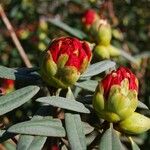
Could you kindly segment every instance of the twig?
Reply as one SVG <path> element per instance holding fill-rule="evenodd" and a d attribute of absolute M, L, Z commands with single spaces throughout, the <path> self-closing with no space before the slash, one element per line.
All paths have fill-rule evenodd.
<path fill-rule="evenodd" d="M 5 13 L 3 8 L 1 4 L 0 5 L 0 15 L 4 23 L 7 28 L 14 43 L 20 55 L 24 62 L 27 67 L 32 67 L 32 65 L 22 46 L 21 45 L 21 44 L 18 38 L 17 37 L 13 27 L 10 22 Z"/>
<path fill-rule="evenodd" d="M 113 4 L 112 0 L 108 0 L 108 5 L 107 3 L 108 7 L 108 11 L 110 18 L 111 18 L 114 25 L 118 25 L 118 20 L 116 16 L 115 15 Z"/>

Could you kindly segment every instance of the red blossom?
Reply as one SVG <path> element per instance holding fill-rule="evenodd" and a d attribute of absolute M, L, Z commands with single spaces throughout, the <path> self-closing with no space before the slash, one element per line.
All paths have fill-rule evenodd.
<path fill-rule="evenodd" d="M 60 38 L 53 41 L 49 47 L 48 50 L 51 54 L 54 62 L 57 63 L 58 59 L 62 54 L 65 54 L 69 56 L 67 63 L 66 62 L 65 66 L 73 66 L 78 69 L 79 72 L 82 64 L 85 58 L 86 59 L 89 61 L 91 58 L 91 51 L 89 46 L 86 42 L 78 40 L 77 38 L 67 37 L 62 37 L 64 38 Z"/>
<path fill-rule="evenodd" d="M 125 67 L 119 67 L 116 71 L 112 71 L 110 74 L 106 75 L 106 77 L 101 81 L 102 83 L 102 85 L 104 89 L 104 94 L 106 98 L 109 94 L 110 88 L 114 85 L 120 85 L 122 81 L 122 80 L 127 79 L 129 82 L 129 89 L 132 90 L 136 90 L 138 93 L 138 85 L 136 76 L 127 68 Z"/>
<path fill-rule="evenodd" d="M 83 16 L 83 19 L 82 20 L 85 25 L 91 25 L 95 20 L 97 14 L 96 13 L 93 9 L 89 9 L 87 10 L 86 10 Z"/>

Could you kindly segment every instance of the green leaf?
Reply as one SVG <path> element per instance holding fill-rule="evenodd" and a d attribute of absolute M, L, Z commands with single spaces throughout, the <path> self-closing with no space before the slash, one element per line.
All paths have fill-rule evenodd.
<path fill-rule="evenodd" d="M 140 150 L 140 149 L 137 144 L 133 141 L 131 137 L 130 138 L 132 149 L 133 150 Z"/>
<path fill-rule="evenodd" d="M 40 79 L 39 75 L 33 71 L 37 70 L 37 68 L 27 68 L 15 69 L 9 68 L 2 66 L 0 66 L 0 78 L 10 79 L 15 80 L 36 80 Z"/>
<path fill-rule="evenodd" d="M 93 131 L 89 134 L 86 136 L 86 141 L 87 145 L 90 145 L 95 139 L 99 134 L 99 132 L 95 130 Z"/>
<path fill-rule="evenodd" d="M 108 60 L 106 60 L 93 64 L 90 66 L 89 67 L 85 73 L 80 76 L 83 78 L 93 76 L 103 72 L 104 71 L 105 71 L 111 68 L 115 67 L 116 63 L 112 61 Z"/>
<path fill-rule="evenodd" d="M 15 134 L 7 132 L 6 130 L 0 130 L 0 143 L 1 143 L 15 136 Z"/>
<path fill-rule="evenodd" d="M 138 106 L 136 107 L 144 109 L 149 109 L 145 104 L 140 101 L 138 101 Z"/>
<path fill-rule="evenodd" d="M 120 52 L 121 56 L 122 56 L 131 62 L 137 64 L 138 63 L 137 59 L 132 56 L 125 51 L 124 50 L 120 50 Z M 118 48 L 118 50 L 119 50 L 119 49 Z"/>
<path fill-rule="evenodd" d="M 81 120 L 80 115 L 77 114 L 65 113 L 65 120 L 66 130 L 67 134 L 71 149 L 74 150 L 86 150 L 86 143 L 85 136 L 82 123 Z"/>
<path fill-rule="evenodd" d="M 5 141 L 3 144 L 6 149 L 7 150 L 16 150 L 16 148 L 15 144 L 14 144 L 9 141 Z"/>
<path fill-rule="evenodd" d="M 94 92 L 98 84 L 98 81 L 92 80 L 88 80 L 81 82 L 77 82 L 75 85 L 81 88 L 89 91 Z"/>
<path fill-rule="evenodd" d="M 15 80 L 16 79 L 15 74 L 17 71 L 14 69 L 9 68 L 2 66 L 0 66 L 0 77 L 3 78 Z"/>
<path fill-rule="evenodd" d="M 65 135 L 65 131 L 60 120 L 58 119 L 53 119 L 47 118 L 49 119 L 44 119 L 29 121 L 24 122 L 16 124 L 12 126 L 8 129 L 8 132 L 22 134 L 36 135 L 43 136 L 47 136 L 64 137 Z"/>
<path fill-rule="evenodd" d="M 4 96 L 1 96 L 0 99 L 0 115 L 2 115 L 8 112 L 9 112 L 14 109 L 20 106 L 31 99 L 39 90 L 40 88 L 37 86 L 29 86 L 25 87 L 10 93 Z"/>
<path fill-rule="evenodd" d="M 143 52 L 139 54 L 138 54 L 134 57 L 137 59 L 147 58 L 150 57 L 150 52 L 148 51 L 144 51 L 146 52 Z"/>
<path fill-rule="evenodd" d="M 68 98 L 61 97 L 55 96 L 50 96 L 46 97 L 39 98 L 35 101 L 46 103 L 57 107 L 63 108 L 65 109 L 74 111 L 84 113 L 90 113 L 90 111 L 81 103 Z"/>
<path fill-rule="evenodd" d="M 99 147 L 99 150 L 124 150 L 124 149 L 121 143 L 118 135 L 117 135 L 115 130 L 111 127 L 110 128 L 106 130 L 101 139 Z"/>
<path fill-rule="evenodd" d="M 64 23 L 60 20 L 56 18 L 54 19 L 48 19 L 49 22 L 54 25 L 61 29 L 62 29 L 68 33 L 80 39 L 82 39 L 86 38 L 87 35 L 81 31 L 77 29 L 71 27 Z"/>
<path fill-rule="evenodd" d="M 26 135 L 21 135 L 20 140 L 19 138 L 19 142 L 17 146 L 17 150 L 41 150 L 47 138 L 47 137 L 36 136 Z"/>
<path fill-rule="evenodd" d="M 84 134 L 87 135 L 85 134 L 90 134 L 94 129 L 95 128 L 86 122 L 82 122 L 84 129 Z"/>
<path fill-rule="evenodd" d="M 17 149 L 18 150 L 41 150 L 43 146 L 46 141 L 47 137 L 41 136 L 24 135 L 21 135 L 18 142 Z M 47 118 L 52 119 L 52 117 L 50 116 L 46 116 L 50 114 L 49 113 L 50 107 L 48 106 L 42 106 L 42 108 L 41 106 L 31 120 L 40 120 L 44 118 Z"/>

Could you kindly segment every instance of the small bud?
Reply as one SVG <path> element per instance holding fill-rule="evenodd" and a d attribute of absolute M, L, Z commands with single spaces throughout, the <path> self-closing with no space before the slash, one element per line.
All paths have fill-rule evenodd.
<path fill-rule="evenodd" d="M 96 33 L 97 37 L 97 40 L 98 44 L 104 45 L 107 46 L 109 45 L 112 37 L 111 27 L 110 26 L 106 21 L 101 20 L 100 19 L 99 24 L 97 31 L 97 35 Z"/>
<path fill-rule="evenodd" d="M 112 36 L 111 28 L 107 21 L 107 20 L 102 19 L 98 19 L 91 25 L 90 32 L 90 33 L 97 42 L 99 45 L 103 45 L 106 46 L 110 45 L 110 43 Z"/>
<path fill-rule="evenodd" d="M 94 54 L 96 57 L 97 58 L 100 60 L 103 59 L 109 59 L 110 57 L 109 50 L 108 52 L 108 47 L 101 45 L 97 45 L 94 50 Z"/>
<path fill-rule="evenodd" d="M 139 134 L 144 132 L 150 129 L 150 119 L 147 117 L 138 113 L 134 112 L 133 114 L 124 120 L 119 123 L 119 126 L 122 131 L 129 134 Z"/>
<path fill-rule="evenodd" d="M 91 9 L 87 9 L 89 10 L 86 10 L 83 16 L 82 21 L 86 28 L 89 29 L 90 29 L 90 28 L 95 21 L 99 18 L 98 14 L 94 11 L 96 10 Z"/>
<path fill-rule="evenodd" d="M 133 73 L 127 68 L 123 67 L 119 67 L 116 71 L 113 71 L 104 78 L 98 85 L 93 98 L 93 106 L 94 108 L 97 112 L 100 117 L 110 122 L 117 122 L 123 120 L 128 117 L 134 112 L 137 107 L 138 99 L 137 100 L 138 90 L 138 83 L 137 79 Z"/>
<path fill-rule="evenodd" d="M 48 83 L 50 85 L 59 88 L 67 88 L 67 87 L 72 85 L 77 81 L 80 76 L 85 70 L 90 62 L 91 58 L 91 51 L 89 46 L 87 42 L 83 41 L 80 41 L 76 38 L 67 37 L 63 37 L 55 40 L 51 43 L 44 55 L 41 67 L 41 77 L 42 75 L 44 81 Z"/>
<path fill-rule="evenodd" d="M 19 29 L 17 32 L 17 34 L 19 38 L 24 40 L 28 38 L 30 34 L 30 33 L 28 29 Z"/>
<path fill-rule="evenodd" d="M 49 30 L 48 29 L 48 24 L 44 19 L 40 19 L 39 26 L 40 30 L 45 31 Z"/>

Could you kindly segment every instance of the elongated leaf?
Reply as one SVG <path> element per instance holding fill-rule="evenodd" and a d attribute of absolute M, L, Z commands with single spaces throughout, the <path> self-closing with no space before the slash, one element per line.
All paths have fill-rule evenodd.
<path fill-rule="evenodd" d="M 41 136 L 24 135 L 21 135 L 18 142 L 17 149 L 18 150 L 41 150 L 43 146 L 46 141 L 47 137 Z M 41 106 L 31 120 L 40 120 L 44 118 L 47 118 L 52 119 L 52 117 L 51 116 L 47 116 L 49 115 L 50 107 L 48 106 L 42 106 L 42 108 Z"/>
<path fill-rule="evenodd" d="M 97 84 L 98 86 L 98 81 L 92 80 L 86 80 L 88 81 L 79 82 L 78 81 L 75 85 L 83 89 L 93 92 L 95 91 Z"/>
<path fill-rule="evenodd" d="M 86 143 L 83 127 L 81 120 L 80 115 L 77 114 L 65 113 L 65 122 L 67 134 L 71 149 L 72 150 L 86 150 Z"/>
<path fill-rule="evenodd" d="M 15 69 L 9 68 L 2 66 L 0 66 L 0 78 L 10 79 L 15 80 L 35 80 L 33 81 L 40 79 L 39 75 L 33 71 L 37 70 L 37 68 L 27 68 Z"/>
<path fill-rule="evenodd" d="M 138 108 L 147 109 L 149 109 L 145 104 L 140 101 L 138 101 Z"/>
<path fill-rule="evenodd" d="M 69 110 L 75 111 L 83 113 L 89 113 L 89 110 L 81 103 L 74 100 L 68 99 L 70 98 L 66 98 L 55 96 L 51 96 L 39 98 L 35 101 L 46 103 L 57 107 L 63 108 Z"/>
<path fill-rule="evenodd" d="M 133 141 L 131 137 L 130 138 L 132 149 L 133 150 L 140 150 L 140 149 L 137 144 Z"/>
<path fill-rule="evenodd" d="M 20 139 L 18 140 L 23 142 L 19 142 L 17 146 L 17 150 L 41 150 L 47 138 L 47 137 L 36 136 L 26 135 L 21 135 Z"/>
<path fill-rule="evenodd" d="M 83 39 L 86 38 L 86 34 L 79 30 L 71 27 L 64 23 L 60 20 L 56 18 L 54 19 L 48 19 L 49 22 L 54 25 L 61 29 L 62 29 L 72 35 L 79 38 L 79 39 Z"/>
<path fill-rule="evenodd" d="M 122 56 L 131 62 L 137 64 L 138 63 L 137 59 L 132 56 L 123 50 L 120 50 L 121 54 L 121 56 Z"/>
<path fill-rule="evenodd" d="M 84 129 L 84 133 L 85 135 L 91 133 L 94 129 L 94 127 L 93 127 L 89 124 L 86 122 L 82 122 Z"/>
<path fill-rule="evenodd" d="M 89 67 L 85 73 L 81 75 L 82 79 L 84 77 L 88 77 L 96 75 L 103 72 L 104 71 L 105 71 L 111 68 L 115 67 L 116 63 L 112 61 L 108 60 L 106 60 L 93 64 L 90 66 Z"/>
<path fill-rule="evenodd" d="M 106 130 L 101 139 L 99 147 L 99 150 L 124 150 L 124 149 L 117 134 L 116 135 L 116 131 L 111 127 L 110 128 Z"/>
<path fill-rule="evenodd" d="M 10 138 L 14 137 L 15 135 L 15 134 L 7 132 L 6 130 L 0 130 L 0 143 L 1 143 L 9 139 Z"/>
<path fill-rule="evenodd" d="M 99 134 L 98 131 L 95 130 L 93 131 L 89 134 L 86 136 L 86 141 L 87 145 L 90 145 Z"/>
<path fill-rule="evenodd" d="M 14 144 L 9 141 L 5 141 L 3 144 L 6 149 L 9 150 L 16 150 L 16 148 L 15 144 Z"/>
<path fill-rule="evenodd" d="M 2 115 L 20 106 L 31 99 L 39 90 L 40 88 L 37 86 L 28 86 L 26 87 L 25 87 L 10 93 L 4 96 L 1 96 L 0 99 L 0 115 Z"/>
<path fill-rule="evenodd" d="M 139 54 L 138 54 L 134 57 L 138 59 L 144 58 L 146 58 L 150 57 L 150 52 L 148 51 L 144 51 L 146 52 L 143 52 Z"/>
<path fill-rule="evenodd" d="M 16 124 L 16 125 L 11 126 L 8 130 L 8 132 L 23 134 L 36 135 L 43 136 L 47 136 L 64 137 L 65 135 L 65 131 L 60 120 L 58 119 L 42 119 L 40 120 L 28 121 Z"/>

